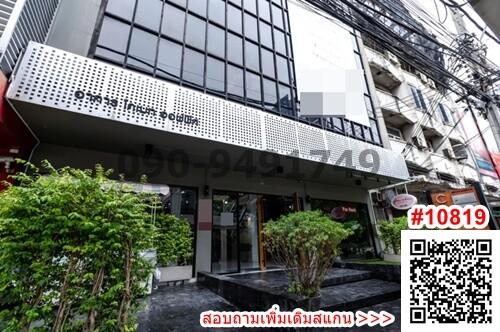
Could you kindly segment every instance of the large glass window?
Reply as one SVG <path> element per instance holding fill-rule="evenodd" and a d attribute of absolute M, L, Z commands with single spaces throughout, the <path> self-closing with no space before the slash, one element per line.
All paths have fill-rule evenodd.
<path fill-rule="evenodd" d="M 255 71 L 259 71 L 259 50 L 257 45 L 251 42 L 247 41 L 245 43 L 245 57 L 246 67 Z"/>
<path fill-rule="evenodd" d="M 225 85 L 224 70 L 225 69 L 224 62 L 208 56 L 207 61 L 207 80 L 206 84 L 208 89 L 218 92 L 224 92 Z"/>
<path fill-rule="evenodd" d="M 180 77 L 181 72 L 182 52 L 182 46 L 176 43 L 162 38 L 160 40 L 158 57 L 157 64 L 157 75 L 163 77 L 178 80 Z"/>
<path fill-rule="evenodd" d="M 193 46 L 199 49 L 205 49 L 205 30 L 206 22 L 192 15 L 188 15 L 186 29 L 186 36 L 185 41 L 187 45 Z"/>
<path fill-rule="evenodd" d="M 184 56 L 183 69 L 182 76 L 183 80 L 185 80 L 190 83 L 198 85 L 203 85 L 204 75 L 204 56 L 202 53 L 189 49 L 185 49 Z"/>
<path fill-rule="evenodd" d="M 246 74 L 246 98 L 254 104 L 260 104 L 261 102 L 261 95 L 260 76 L 257 75 L 247 71 Z"/>
<path fill-rule="evenodd" d="M 158 41 L 157 36 L 143 30 L 136 28 L 134 28 L 132 35 L 128 57 L 127 64 L 140 68 L 149 72 L 153 72 L 155 64 L 157 43 Z"/>
<path fill-rule="evenodd" d="M 229 94 L 236 97 L 242 98 L 244 97 L 243 90 L 243 70 L 237 67 L 229 65 L 227 68 L 227 77 L 228 81 L 227 88 Z"/>
<path fill-rule="evenodd" d="M 137 7 L 135 19 L 135 23 L 151 29 L 157 31 L 159 28 L 161 16 L 163 1 L 159 0 L 142 0 L 137 3 Z"/>
<path fill-rule="evenodd" d="M 207 51 L 212 54 L 220 57 L 224 59 L 225 49 L 225 31 L 217 26 L 210 24 L 208 27 L 208 37 Z"/>
<path fill-rule="evenodd" d="M 176 8 L 176 7 L 166 4 L 164 8 L 164 13 L 161 32 L 169 37 L 177 40 L 182 41 L 184 36 L 184 32 L 185 12 Z"/>
<path fill-rule="evenodd" d="M 98 55 L 113 61 L 123 62 L 125 58 L 125 54 L 127 46 L 130 26 L 110 17 L 105 17 L 103 23 L 99 39 L 99 45 L 96 51 L 96 55 Z"/>
<path fill-rule="evenodd" d="M 94 57 L 107 61 L 111 61 L 124 67 L 150 74 L 155 77 L 177 82 L 182 85 L 187 84 L 191 87 L 251 106 L 289 116 L 297 117 L 297 105 L 295 97 L 296 87 L 290 76 L 293 72 L 293 60 L 286 41 L 292 36 L 286 26 L 288 19 L 288 11 L 281 1 L 258 0 L 109 0 L 104 14 L 104 18 Z M 286 102 L 280 102 L 279 91 L 286 91 Z"/>
<path fill-rule="evenodd" d="M 235 35 L 229 32 L 227 41 L 228 45 L 227 52 L 228 56 L 228 60 L 236 64 L 241 65 L 243 64 L 243 44 L 242 38 Z"/>

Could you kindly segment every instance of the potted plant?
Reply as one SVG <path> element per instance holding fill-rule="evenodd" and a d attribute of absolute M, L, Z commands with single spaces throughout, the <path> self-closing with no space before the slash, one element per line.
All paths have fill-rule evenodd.
<path fill-rule="evenodd" d="M 400 262 L 401 231 L 408 229 L 407 218 L 406 216 L 403 217 L 395 218 L 391 221 L 382 221 L 379 225 L 378 229 L 380 238 L 381 238 L 385 245 L 384 254 L 384 260 L 394 262 Z"/>
<path fill-rule="evenodd" d="M 171 214 L 158 215 L 155 223 L 157 230 L 155 241 L 157 266 L 157 279 L 161 282 L 177 281 L 190 279 L 192 276 L 193 239 L 191 227 L 188 221 Z"/>
<path fill-rule="evenodd" d="M 304 211 L 282 216 L 277 220 L 268 222 L 263 231 L 267 250 L 287 269 L 289 279 L 288 292 L 293 294 L 310 298 L 318 297 L 320 288 L 326 273 L 331 268 L 335 258 L 340 254 L 339 246 L 342 241 L 352 234 L 351 230 L 344 228 L 342 224 L 333 221 L 320 211 Z"/>

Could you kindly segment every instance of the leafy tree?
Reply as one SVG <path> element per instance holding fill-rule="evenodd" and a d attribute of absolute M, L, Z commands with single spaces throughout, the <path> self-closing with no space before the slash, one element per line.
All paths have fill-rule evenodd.
<path fill-rule="evenodd" d="M 192 246 L 193 239 L 191 226 L 187 220 L 179 218 L 174 215 L 169 214 L 157 215 L 155 224 L 157 228 L 157 234 L 155 240 L 155 244 L 158 263 L 162 266 L 167 266 L 171 264 L 183 265 L 187 265 L 191 264 L 191 260 L 193 255 Z"/>
<path fill-rule="evenodd" d="M 379 225 L 379 234 L 382 240 L 386 246 L 386 251 L 390 248 L 396 254 L 400 254 L 401 240 L 401 231 L 408 229 L 407 216 L 395 218 L 391 221 L 382 221 Z"/>
<path fill-rule="evenodd" d="M 289 286 L 288 291 L 293 294 L 311 297 L 317 296 L 326 273 L 332 266 L 335 257 L 340 254 L 339 246 L 342 240 L 346 239 L 352 232 L 319 211 L 304 211 L 282 216 L 277 220 L 268 222 L 263 231 L 267 250 L 287 269 L 289 278 Z"/>
<path fill-rule="evenodd" d="M 9 185 L 8 189 L 0 194 L 0 321 L 6 322 L 5 331 L 27 331 L 31 329 L 38 331 L 128 331 L 136 328 L 132 313 L 137 309 L 139 298 L 144 290 L 141 285 L 153 268 L 139 255 L 144 250 L 151 247 L 154 231 L 149 212 L 153 199 L 147 195 L 134 193 L 131 187 L 122 182 L 109 180 L 111 172 L 97 165 L 94 170 L 82 170 L 71 168 L 54 169 L 48 162 L 43 162 L 43 174 L 31 164 L 31 175 L 20 173 L 15 176 L 15 185 Z"/>

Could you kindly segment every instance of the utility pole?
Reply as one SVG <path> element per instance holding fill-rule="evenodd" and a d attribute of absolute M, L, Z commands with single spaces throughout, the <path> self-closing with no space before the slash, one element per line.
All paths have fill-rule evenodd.
<path fill-rule="evenodd" d="M 480 90 L 491 97 L 490 100 L 482 100 L 484 103 L 484 108 L 483 112 L 490 124 L 497 148 L 500 149 L 500 109 L 497 104 L 500 102 L 495 97 L 493 82 L 488 82 L 485 78 L 479 65 L 473 65 L 473 68 L 478 75 L 479 85 Z M 464 15 L 458 8 L 450 7 L 454 23 L 458 34 L 462 36 L 470 36 L 470 34 L 466 27 L 464 19 Z M 471 56 L 476 57 L 478 61 L 484 63 L 486 66 L 485 55 L 476 52 L 472 52 Z"/>

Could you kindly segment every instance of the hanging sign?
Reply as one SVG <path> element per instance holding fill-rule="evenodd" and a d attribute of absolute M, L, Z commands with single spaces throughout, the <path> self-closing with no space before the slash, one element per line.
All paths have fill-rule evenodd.
<path fill-rule="evenodd" d="M 417 199 L 415 196 L 407 194 L 399 194 L 401 195 L 397 195 L 392 198 L 391 203 L 392 207 L 399 210 L 407 210 L 417 203 Z"/>

